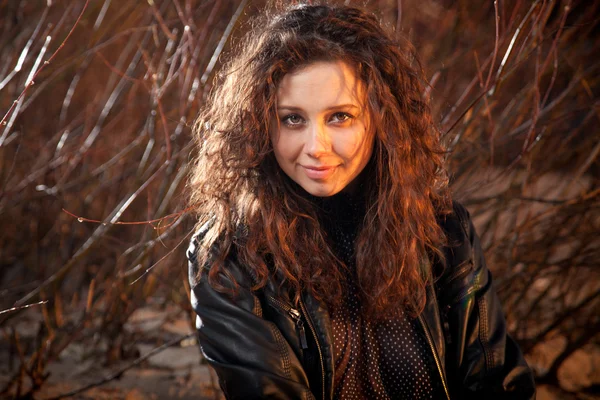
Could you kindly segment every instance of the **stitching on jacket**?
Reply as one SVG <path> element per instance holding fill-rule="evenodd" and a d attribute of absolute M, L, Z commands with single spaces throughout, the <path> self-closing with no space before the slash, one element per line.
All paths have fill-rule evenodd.
<path fill-rule="evenodd" d="M 308 400 L 313 399 L 314 399 L 314 395 L 312 393 L 309 389 L 305 389 L 304 394 L 304 399 Z"/>
<path fill-rule="evenodd" d="M 483 349 L 486 366 L 487 371 L 491 371 L 494 365 L 494 355 L 489 346 L 489 342 L 488 338 L 489 332 L 487 317 L 487 305 L 484 298 L 480 296 L 477 300 L 479 315 L 479 340 Z M 469 214 L 467 209 L 462 206 L 460 207 L 454 207 L 454 209 L 460 211 L 455 214 L 457 214 L 463 230 L 467 237 L 469 237 L 469 224 L 468 222 Z M 468 290 L 467 293 L 476 292 L 482 287 L 481 282 L 481 275 L 479 274 L 474 280 L 472 284 L 472 290 Z M 474 246 L 471 246 L 471 255 L 473 262 L 476 258 Z M 465 296 L 461 296 L 461 301 Z"/>
<path fill-rule="evenodd" d="M 274 337 L 283 361 L 283 365 L 284 373 L 287 378 L 291 379 L 291 362 L 289 357 L 287 341 L 284 338 L 280 330 L 273 322 L 265 320 L 269 325 L 269 327 Z M 260 317 L 263 318 L 262 309 L 261 303 L 257 296 L 254 296 L 254 308 L 253 312 Z"/>
<path fill-rule="evenodd" d="M 479 340 L 482 346 L 485 360 L 486 364 L 486 369 L 488 372 L 491 371 L 493 364 L 493 355 L 489 347 L 488 335 L 487 312 L 487 306 L 483 298 L 478 298 L 477 302 L 478 306 L 479 316 Z"/>
<path fill-rule="evenodd" d="M 254 296 L 254 302 L 253 313 L 258 316 L 262 318 L 263 318 L 262 308 L 260 302 L 260 301 L 257 296 Z"/>
<path fill-rule="evenodd" d="M 291 363 L 289 357 L 288 351 L 287 344 L 284 339 L 282 334 L 277 327 L 275 327 L 273 323 L 269 323 L 269 327 L 275 338 L 276 343 L 279 348 L 279 351 L 281 354 L 283 362 L 284 372 L 286 378 L 291 379 Z"/>

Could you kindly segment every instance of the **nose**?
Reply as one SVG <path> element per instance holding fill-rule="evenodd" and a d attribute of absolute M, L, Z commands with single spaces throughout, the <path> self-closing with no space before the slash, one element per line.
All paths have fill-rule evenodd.
<path fill-rule="evenodd" d="M 318 158 L 322 155 L 331 151 L 331 138 L 326 127 L 322 124 L 312 124 L 310 128 L 307 133 L 308 136 L 306 141 L 305 146 L 306 153 L 310 156 L 314 158 Z"/>

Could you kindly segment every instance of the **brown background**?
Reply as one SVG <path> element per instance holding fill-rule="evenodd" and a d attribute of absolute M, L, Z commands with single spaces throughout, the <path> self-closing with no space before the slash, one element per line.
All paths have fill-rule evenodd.
<path fill-rule="evenodd" d="M 194 221 L 186 210 L 184 186 L 191 152 L 190 127 L 210 88 L 222 52 L 227 53 L 249 26 L 250 17 L 265 10 L 264 1 L 217 0 L 85 1 L 0 0 L 0 311 L 0 397 L 45 399 L 74 391 L 73 398 L 212 398 L 219 394 L 194 342 L 184 252 Z M 427 71 L 435 117 L 450 147 L 449 164 L 455 196 L 468 206 L 478 227 L 512 333 L 519 340 L 537 374 L 542 398 L 598 398 L 600 380 L 598 355 L 600 235 L 599 164 L 600 141 L 599 0 L 511 1 L 376 0 L 362 3 L 377 13 L 390 28 L 412 39 Z M 32 303 L 32 307 L 7 311 Z"/>

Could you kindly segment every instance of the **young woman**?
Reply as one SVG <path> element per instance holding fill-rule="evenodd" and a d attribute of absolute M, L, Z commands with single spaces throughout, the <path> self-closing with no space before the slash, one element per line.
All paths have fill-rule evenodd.
<path fill-rule="evenodd" d="M 252 30 L 225 68 L 195 129 L 199 150 L 189 188 L 201 224 L 188 249 L 193 308 L 196 312 L 199 342 L 207 362 L 215 368 L 226 398 L 331 399 L 527 399 L 535 397 L 532 376 L 517 345 L 507 336 L 505 320 L 468 213 L 461 205 L 451 202 L 443 165 L 444 152 L 423 94 L 424 81 L 410 46 L 391 37 L 371 14 L 353 7 L 304 5 L 292 7 Z"/>

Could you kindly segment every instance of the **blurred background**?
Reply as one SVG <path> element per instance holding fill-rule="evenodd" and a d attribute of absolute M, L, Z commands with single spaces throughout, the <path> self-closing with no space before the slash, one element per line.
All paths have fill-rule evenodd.
<path fill-rule="evenodd" d="M 222 58 L 248 28 L 250 19 L 274 4 L 266 1 L 226 0 L 0 0 L 0 389 L 0 399 L 106 399 L 221 398 L 215 376 L 203 362 L 194 338 L 185 252 L 194 221 L 185 208 L 185 183 L 192 151 L 190 126 L 203 104 Z M 411 39 L 418 50 L 427 74 L 435 118 L 451 151 L 448 158 L 454 196 L 467 206 L 474 218 L 513 335 L 518 339 L 539 381 L 539 399 L 600 399 L 600 184 L 600 1 L 594 0 L 454 0 L 375 0 L 345 2 L 373 10 L 390 29 Z"/>

